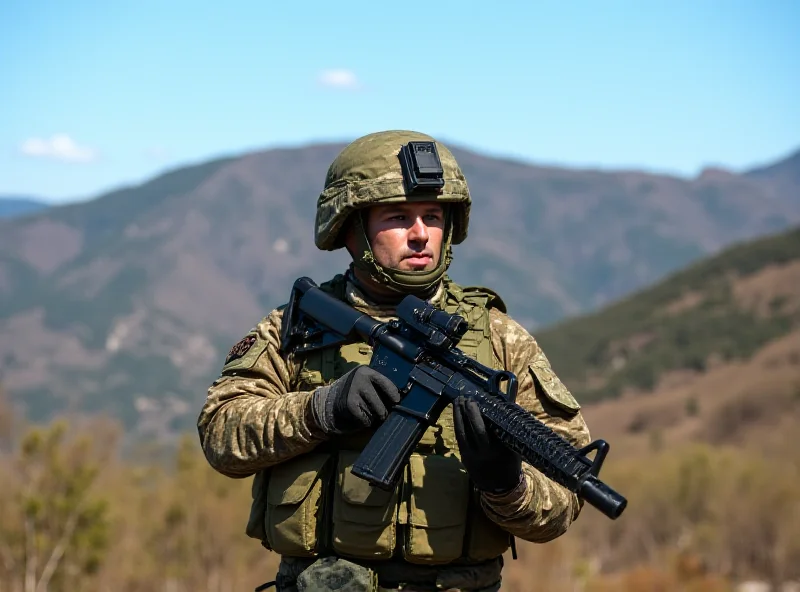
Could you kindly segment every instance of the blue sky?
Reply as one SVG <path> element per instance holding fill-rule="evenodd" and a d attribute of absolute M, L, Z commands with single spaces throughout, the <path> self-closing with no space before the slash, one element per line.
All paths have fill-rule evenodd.
<path fill-rule="evenodd" d="M 690 176 L 709 164 L 738 170 L 785 156 L 800 146 L 800 1 L 719 0 L 568 2 L 323 2 L 153 1 L 6 0 L 0 4 L 0 193 L 31 194 L 58 202 L 91 197 L 118 186 L 140 182 L 170 167 L 252 150 L 353 138 L 379 129 L 412 128 L 484 153 L 572 167 L 637 168 Z"/>

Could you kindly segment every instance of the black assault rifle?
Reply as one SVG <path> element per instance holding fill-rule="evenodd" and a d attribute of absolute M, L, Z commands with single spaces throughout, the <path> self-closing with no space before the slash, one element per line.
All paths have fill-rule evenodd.
<path fill-rule="evenodd" d="M 551 479 L 559 483 L 612 519 L 616 519 L 626 507 L 628 500 L 598 479 L 598 474 L 609 449 L 607 441 L 598 440 L 579 450 L 515 402 L 517 379 L 512 372 L 495 370 L 482 365 L 455 347 L 469 326 L 461 316 L 449 314 L 412 295 L 406 296 L 396 308 L 396 320 L 381 322 L 355 309 L 319 288 L 310 278 L 302 277 L 294 283 L 290 300 L 284 312 L 281 350 L 299 353 L 352 341 L 365 341 L 374 348 L 369 366 L 392 380 L 403 396 L 371 438 L 353 466 L 351 473 L 382 489 L 392 489 L 400 477 L 400 473 L 428 426 L 435 424 L 444 407 L 461 395 L 476 401 L 487 424 L 504 444 Z M 592 461 L 585 456 L 592 451 L 597 451 Z M 500 387 L 504 380 L 508 384 L 504 393 Z"/>

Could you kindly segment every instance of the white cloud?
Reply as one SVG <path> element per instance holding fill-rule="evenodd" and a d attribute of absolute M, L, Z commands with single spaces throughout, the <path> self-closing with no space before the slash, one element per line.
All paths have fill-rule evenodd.
<path fill-rule="evenodd" d="M 93 149 L 79 145 L 66 134 L 55 134 L 48 139 L 38 138 L 29 138 L 22 143 L 20 150 L 23 154 L 33 157 L 42 157 L 71 162 L 90 162 L 96 159 L 96 153 Z"/>
<path fill-rule="evenodd" d="M 157 145 L 149 148 L 145 151 L 145 156 L 149 159 L 160 162 L 165 160 L 169 157 L 169 153 L 163 146 Z"/>
<path fill-rule="evenodd" d="M 320 84 L 327 87 L 352 90 L 360 88 L 360 84 L 355 73 L 350 70 L 342 69 L 330 69 L 320 73 L 318 80 Z"/>
<path fill-rule="evenodd" d="M 275 252 L 282 253 L 287 253 L 289 250 L 289 242 L 282 238 L 278 238 L 274 243 L 272 247 Z"/>

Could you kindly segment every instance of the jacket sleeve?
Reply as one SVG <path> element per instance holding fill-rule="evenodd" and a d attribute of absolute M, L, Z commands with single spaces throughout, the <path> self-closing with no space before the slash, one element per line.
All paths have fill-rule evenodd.
<path fill-rule="evenodd" d="M 282 310 L 275 310 L 230 350 L 220 376 L 208 389 L 207 398 L 199 416 L 197 425 L 202 448 L 210 465 L 222 474 L 235 478 L 243 478 L 310 450 L 326 439 L 313 417 L 310 402 L 312 391 L 291 392 L 290 387 L 295 370 L 279 353 Z"/>
<path fill-rule="evenodd" d="M 495 354 L 503 367 L 516 375 L 518 380 L 517 403 L 576 447 L 583 447 L 591 441 L 589 431 L 580 412 L 580 406 L 553 371 L 548 360 L 536 341 L 524 328 L 501 312 L 491 309 L 492 344 Z M 481 502 L 488 517 L 516 537 L 533 542 L 547 542 L 563 534 L 580 513 L 582 503 L 577 496 L 527 463 L 523 461 L 523 475 L 519 485 L 508 493 L 497 495 L 482 493 Z"/>

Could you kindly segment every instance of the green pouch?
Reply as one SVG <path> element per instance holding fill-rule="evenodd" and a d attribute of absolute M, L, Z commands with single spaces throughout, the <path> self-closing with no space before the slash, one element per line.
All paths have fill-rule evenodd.
<path fill-rule="evenodd" d="M 266 539 L 269 547 L 279 554 L 294 556 L 315 556 L 319 550 L 319 542 L 323 519 L 325 479 L 324 474 L 326 464 L 331 457 L 329 453 L 309 453 L 285 462 L 272 468 L 267 488 L 265 522 Z"/>
<path fill-rule="evenodd" d="M 393 553 L 396 542 L 397 489 L 388 491 L 373 487 L 366 481 L 352 474 L 351 469 L 360 452 L 342 451 L 339 455 L 336 484 L 333 506 L 332 546 L 337 553 L 357 558 L 372 559 L 389 558 Z"/>
<path fill-rule="evenodd" d="M 252 501 L 249 519 L 245 531 L 247 536 L 266 543 L 265 517 L 267 502 L 267 471 L 260 471 L 255 474 L 251 488 Z"/>
<path fill-rule="evenodd" d="M 458 458 L 453 456 L 425 455 L 414 453 L 409 460 L 410 486 L 408 532 L 403 551 L 405 559 L 411 563 L 436 564 L 449 562 L 461 556 L 466 528 L 470 486 L 468 474 Z"/>

